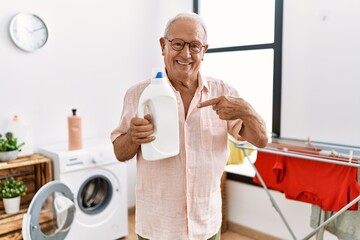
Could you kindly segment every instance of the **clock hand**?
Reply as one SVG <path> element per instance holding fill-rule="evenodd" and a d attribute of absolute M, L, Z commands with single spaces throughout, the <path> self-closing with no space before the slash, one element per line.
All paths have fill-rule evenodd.
<path fill-rule="evenodd" d="M 23 26 L 18 28 L 22 29 L 21 28 L 25 30 L 26 32 L 30 33 L 33 31 L 31 30 L 25 26 Z"/>
<path fill-rule="evenodd" d="M 40 28 L 35 29 L 30 32 L 32 33 L 38 31 L 42 29 L 44 29 L 44 27 L 40 27 Z"/>

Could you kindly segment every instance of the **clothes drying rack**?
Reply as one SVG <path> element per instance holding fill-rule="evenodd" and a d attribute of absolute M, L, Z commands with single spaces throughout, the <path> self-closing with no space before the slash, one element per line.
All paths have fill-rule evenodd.
<path fill-rule="evenodd" d="M 331 159 L 327 159 L 326 156 L 322 157 L 316 157 L 294 152 L 290 152 L 286 150 L 272 147 L 258 148 L 249 146 L 249 145 L 237 142 L 230 139 L 234 143 L 235 147 L 240 148 L 243 152 L 245 157 L 249 162 L 252 167 L 262 186 L 270 200 L 273 206 L 280 216 L 287 229 L 294 240 L 298 239 L 295 235 L 288 222 L 281 211 L 280 208 L 272 196 L 269 190 L 256 167 L 245 150 L 247 149 L 251 150 L 256 151 L 285 156 L 298 158 L 307 160 L 316 161 L 334 164 L 347 166 L 354 167 L 360 167 L 359 158 L 357 157 L 354 159 L 351 154 L 349 161 L 342 161 Z M 360 201 L 360 195 L 354 199 L 321 224 L 306 236 L 301 239 L 303 240 L 307 240 L 316 234 L 324 231 L 324 227 L 348 209 L 353 205 Z M 318 143 L 314 145 L 315 144 L 308 141 L 312 147 L 316 146 L 319 150 L 322 147 L 333 149 L 335 148 L 346 149 L 350 150 L 351 152 L 355 151 L 356 153 L 360 154 L 360 148 L 340 146 L 335 146 L 327 144 Z M 282 139 L 274 139 L 274 141 L 281 144 Z M 284 141 L 287 141 L 285 138 Z M 288 140 L 293 141 L 295 140 Z"/>

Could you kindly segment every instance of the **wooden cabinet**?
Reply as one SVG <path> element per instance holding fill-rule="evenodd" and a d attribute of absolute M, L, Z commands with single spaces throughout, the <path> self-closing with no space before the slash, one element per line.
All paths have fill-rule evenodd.
<path fill-rule="evenodd" d="M 36 192 L 46 183 L 53 179 L 52 172 L 52 161 L 44 156 L 36 154 L 23 157 L 7 162 L 0 162 L 0 179 L 12 176 L 23 181 L 26 185 L 28 189 L 27 194 L 21 198 L 21 205 L 20 212 L 13 214 L 6 214 L 4 211 L 3 200 L 0 201 L 0 240 L 18 240 L 22 239 L 21 229 L 22 227 L 22 218 L 24 213 L 26 213 L 30 203 Z M 40 223 L 45 225 L 52 220 L 51 219 L 44 218 L 40 219 Z"/>

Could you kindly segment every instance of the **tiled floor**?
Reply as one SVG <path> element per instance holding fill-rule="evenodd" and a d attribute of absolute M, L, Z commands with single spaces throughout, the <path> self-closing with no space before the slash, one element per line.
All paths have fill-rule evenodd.
<path fill-rule="evenodd" d="M 229 231 L 226 232 L 221 235 L 221 240 L 254 240 L 254 239 L 246 237 L 247 236 L 242 236 L 236 233 Z M 137 240 L 137 238 L 135 232 L 135 216 L 133 215 L 129 215 L 129 235 L 124 239 L 129 240 Z"/>

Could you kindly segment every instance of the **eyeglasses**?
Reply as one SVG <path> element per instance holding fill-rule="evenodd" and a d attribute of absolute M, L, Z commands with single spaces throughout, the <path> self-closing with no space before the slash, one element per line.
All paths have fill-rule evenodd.
<path fill-rule="evenodd" d="M 189 44 L 189 48 L 190 52 L 196 54 L 200 52 L 203 46 L 204 48 L 205 46 L 206 45 L 202 45 L 202 43 L 198 41 L 186 42 L 184 40 L 176 38 L 171 40 L 166 37 L 164 38 L 171 43 L 171 45 L 172 49 L 176 51 L 180 51 L 184 48 L 186 44 Z"/>

